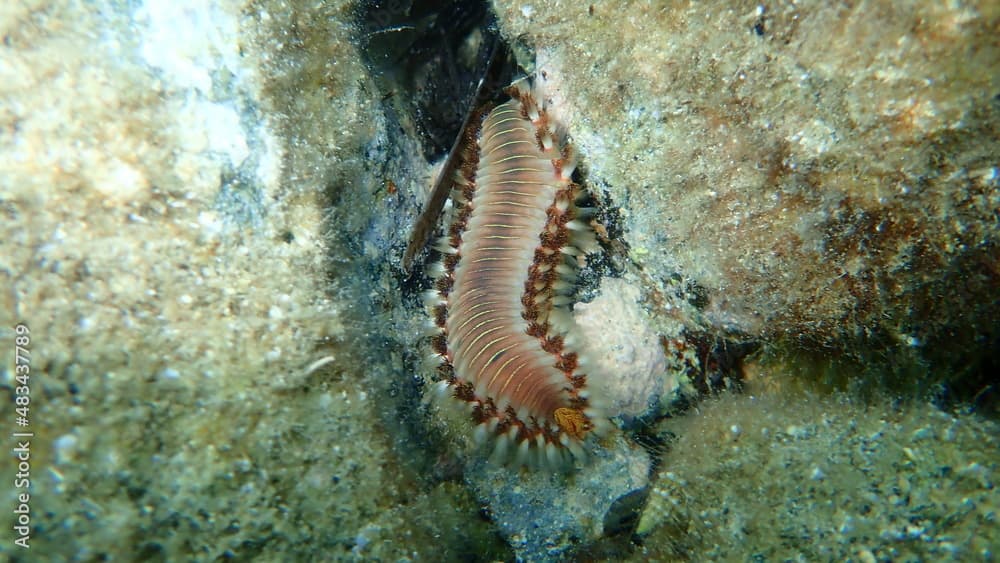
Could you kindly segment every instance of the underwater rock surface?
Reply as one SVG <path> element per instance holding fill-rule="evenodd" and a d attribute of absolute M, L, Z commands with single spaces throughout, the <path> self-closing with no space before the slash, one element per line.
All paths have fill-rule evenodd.
<path fill-rule="evenodd" d="M 878 400 L 871 405 L 853 404 L 843 398 L 802 397 L 790 402 L 787 395 L 767 394 L 760 396 L 725 396 L 702 405 L 698 416 L 663 423 L 661 430 L 678 436 L 667 455 L 636 532 L 645 537 L 638 560 L 689 560 L 786 559 L 883 561 L 888 560 L 989 560 L 995 556 L 1000 491 L 995 484 L 1000 466 L 1000 426 L 970 414 L 949 415 L 919 404 L 892 405 Z"/>
<path fill-rule="evenodd" d="M 588 544 L 622 531 L 614 528 L 622 518 L 634 517 L 635 507 L 629 500 L 634 497 L 644 498 L 650 467 L 649 454 L 634 446 L 630 446 L 620 436 L 614 440 L 608 440 L 604 447 L 594 452 L 587 464 L 567 475 L 542 471 L 519 471 L 513 468 L 492 466 L 482 458 L 470 462 L 466 470 L 466 479 L 475 495 L 489 508 L 491 517 L 520 560 L 529 561 L 550 560 L 571 557 L 576 549 L 585 554 Z"/>
<path fill-rule="evenodd" d="M 656 280 L 668 280 L 677 273 L 707 294 L 700 322 L 719 333 L 739 334 L 849 351 L 853 347 L 910 347 L 919 358 L 960 374 L 968 362 L 998 341 L 1000 266 L 996 212 L 1000 203 L 1000 47 L 995 38 L 1000 12 L 997 2 L 826 5 L 822 3 L 699 2 L 678 6 L 642 1 L 587 6 L 520 0 L 494 3 L 504 36 L 513 41 L 528 42 L 538 50 L 538 67 L 563 88 L 559 93 L 571 132 L 584 157 L 589 183 L 625 208 L 625 238 L 632 255 Z"/>
<path fill-rule="evenodd" d="M 998 53 L 996 3 L 829 6 L 699 3 L 677 8 L 650 1 L 570 6 L 554 2 L 494 2 L 500 33 L 521 47 L 532 45 L 552 82 L 601 212 L 614 210 L 615 271 L 578 307 L 619 382 L 626 414 L 655 413 L 614 435 L 589 472 L 531 489 L 516 471 L 488 466 L 462 448 L 472 425 L 435 425 L 420 401 L 426 320 L 417 295 L 427 281 L 399 269 L 407 234 L 436 172 L 403 91 L 389 88 L 358 51 L 377 37 L 406 37 L 411 46 L 383 52 L 390 64 L 406 64 L 407 49 L 436 50 L 411 38 L 436 25 L 411 2 L 381 4 L 363 29 L 355 2 L 145 2 L 15 2 L 0 6 L 0 370 L 0 387 L 15 394 L 13 327 L 21 321 L 31 328 L 31 552 L 0 543 L 0 559 L 181 559 L 474 560 L 744 556 L 748 530 L 759 534 L 756 553 L 886 558 L 987 556 L 997 541 L 995 412 L 945 414 L 923 400 L 928 382 L 960 381 L 995 352 L 998 311 Z M 905 360 L 920 373 L 898 392 L 904 401 L 842 399 L 825 385 L 846 377 L 866 385 L 888 369 L 878 364 L 833 375 L 793 356 L 800 347 Z M 747 392 L 700 406 L 691 396 L 691 375 L 716 370 L 710 348 L 730 346 L 733 335 L 779 348 L 794 359 L 755 356 L 736 366 Z M 780 548 L 786 529 L 770 520 L 747 527 L 739 506 L 772 498 L 796 540 Z M 815 531 L 824 517 L 840 523 L 837 538 L 865 538 L 854 551 Z M 873 512 L 862 514 L 855 482 L 879 488 Z M 423 101 L 436 99 L 434 71 L 415 76 Z M 680 389 L 692 404 L 683 412 L 666 403 Z M 0 502 L 13 508 L 19 489 L 4 484 Z M 13 484 L 16 467 L 4 463 L 0 482 Z M 9 400 L 0 409 L 5 424 L 16 416 Z M 0 528 L 11 531 L 15 517 L 5 509 Z M 716 528 L 699 527 L 702 510 Z"/>
<path fill-rule="evenodd" d="M 148 2 L 5 2 L 0 9 L 0 356 L 0 386 L 14 394 L 14 325 L 21 321 L 31 329 L 30 488 L 13 488 L 15 463 L 0 463 L 3 540 L 0 560 L 205 560 L 260 557 L 286 559 L 419 556 L 435 536 L 448 535 L 449 547 L 433 552 L 457 559 L 504 548 L 481 520 L 470 495 L 447 485 L 418 486 L 406 463 L 396 462 L 392 440 L 379 426 L 386 392 L 363 383 L 400 377 L 398 369 L 362 361 L 375 347 L 357 326 L 357 311 L 370 307 L 346 265 L 360 249 L 332 236 L 324 217 L 343 190 L 366 191 L 364 153 L 376 134 L 360 59 L 349 38 L 352 4 Z M 30 552 L 10 542 L 16 497 L 30 489 Z M 451 518 L 414 518 L 400 509 L 405 501 Z M 6 430 L 14 421 L 13 401 L 8 394 L 0 409 Z M 345 232 L 359 221 L 344 219 L 335 225 Z"/>

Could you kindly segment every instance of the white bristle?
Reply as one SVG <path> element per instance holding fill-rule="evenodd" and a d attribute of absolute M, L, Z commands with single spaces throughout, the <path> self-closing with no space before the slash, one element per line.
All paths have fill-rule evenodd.
<path fill-rule="evenodd" d="M 422 298 L 426 308 L 428 309 L 432 309 L 436 306 L 446 304 L 446 300 L 442 296 L 437 290 L 428 290 L 423 293 Z"/>
<path fill-rule="evenodd" d="M 583 231 L 589 229 L 588 225 L 578 220 L 572 220 L 567 223 L 566 226 L 569 229 L 575 231 Z"/>
<path fill-rule="evenodd" d="M 530 451 L 530 442 L 527 440 L 523 440 L 518 446 L 516 457 L 516 465 L 524 465 L 528 464 L 528 459 Z"/>
<path fill-rule="evenodd" d="M 545 91 L 544 86 L 540 77 L 536 76 L 534 80 L 530 82 L 531 91 L 532 97 L 540 102 L 545 105 L 549 104 L 545 97 Z"/>
<path fill-rule="evenodd" d="M 553 305 L 558 306 L 562 306 L 567 305 L 573 302 L 573 297 L 566 295 L 555 295 L 552 299 Z"/>
<path fill-rule="evenodd" d="M 473 440 L 477 445 L 482 446 L 486 441 L 489 435 L 486 423 L 482 423 L 477 425 L 473 433 Z"/>
<path fill-rule="evenodd" d="M 565 307 L 559 307 L 552 310 L 548 319 L 552 329 L 556 334 L 565 335 L 575 326 L 573 318 L 570 312 Z M 565 296 L 556 296 L 560 298 Z"/>
<path fill-rule="evenodd" d="M 572 293 L 575 287 L 575 285 L 564 280 L 558 280 L 553 283 L 552 288 L 555 291 L 561 293 Z"/>
<path fill-rule="evenodd" d="M 575 274 L 575 268 L 564 262 L 556 265 L 555 268 L 556 272 L 564 276 L 569 276 L 567 275 Z"/>
<path fill-rule="evenodd" d="M 446 269 L 442 263 L 438 261 L 433 263 L 428 266 L 427 276 L 433 279 L 437 279 L 441 277 L 446 273 Z"/>
<path fill-rule="evenodd" d="M 551 136 L 546 134 L 541 137 L 541 143 L 543 150 L 548 151 L 552 149 L 553 145 L 553 140 Z"/>
<path fill-rule="evenodd" d="M 437 398 L 442 399 L 446 397 L 450 394 L 450 386 L 447 381 L 438 381 L 434 383 L 432 394 Z"/>
<path fill-rule="evenodd" d="M 595 252 L 599 248 L 596 237 L 592 231 L 587 230 L 574 232 L 572 236 L 572 243 L 579 248 L 585 253 L 589 254 Z"/>
<path fill-rule="evenodd" d="M 551 443 L 545 444 L 545 453 L 550 469 L 557 470 L 564 464 L 558 447 Z"/>
<path fill-rule="evenodd" d="M 599 417 L 592 417 L 591 421 L 593 425 L 593 433 L 598 436 L 603 436 L 607 434 L 610 430 L 611 426 L 610 425 L 611 423 L 606 419 Z"/>
<path fill-rule="evenodd" d="M 595 424 L 595 430 L 598 436 L 605 436 L 609 434 L 612 430 L 612 423 L 608 419 L 604 418 L 599 418 Z"/>
<path fill-rule="evenodd" d="M 457 249 L 452 246 L 447 238 L 442 237 L 434 246 L 435 250 L 443 254 L 456 254 L 458 253 Z"/>
<path fill-rule="evenodd" d="M 575 267 L 569 267 L 566 271 L 562 272 L 560 278 L 567 283 L 576 284 L 578 277 L 577 271 Z"/>
<path fill-rule="evenodd" d="M 595 395 L 589 398 L 589 408 L 593 409 L 592 417 L 596 418 L 600 418 L 604 417 L 604 412 L 609 408 L 609 402 L 606 397 L 599 395 Z"/>
<path fill-rule="evenodd" d="M 506 461 L 510 442 L 510 438 L 506 435 L 501 435 L 496 439 L 493 451 L 490 457 L 490 462 L 496 465 L 500 465 Z"/>
<path fill-rule="evenodd" d="M 575 331 L 569 331 L 563 336 L 564 345 L 570 348 L 577 348 L 580 342 L 580 340 Z"/>

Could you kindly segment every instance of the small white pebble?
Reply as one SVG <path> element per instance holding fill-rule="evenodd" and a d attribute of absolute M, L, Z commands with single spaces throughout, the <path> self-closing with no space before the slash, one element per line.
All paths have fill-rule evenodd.
<path fill-rule="evenodd" d="M 172 380 L 180 378 L 180 372 L 172 368 L 164 368 L 160 373 L 160 377 Z"/>
<path fill-rule="evenodd" d="M 809 436 L 809 432 L 807 428 L 795 425 L 790 425 L 792 426 L 787 427 L 785 431 L 788 435 L 794 438 L 800 439 L 805 438 Z"/>
<path fill-rule="evenodd" d="M 53 443 L 56 464 L 60 464 L 69 462 L 76 448 L 78 441 L 77 437 L 71 434 L 66 434 L 57 438 Z"/>
<path fill-rule="evenodd" d="M 822 481 L 825 477 L 825 473 L 816 465 L 812 470 L 810 475 L 810 479 L 816 481 Z"/>

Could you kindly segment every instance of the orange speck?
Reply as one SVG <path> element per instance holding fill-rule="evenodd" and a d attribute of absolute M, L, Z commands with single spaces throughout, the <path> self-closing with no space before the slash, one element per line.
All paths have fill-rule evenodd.
<path fill-rule="evenodd" d="M 560 407 L 555 410 L 553 415 L 560 429 L 576 439 L 583 439 L 585 433 L 591 428 L 591 424 L 581 410 L 567 407 Z"/>

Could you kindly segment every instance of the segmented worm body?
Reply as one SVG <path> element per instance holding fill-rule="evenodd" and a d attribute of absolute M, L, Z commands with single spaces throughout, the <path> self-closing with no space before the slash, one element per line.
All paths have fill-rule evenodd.
<path fill-rule="evenodd" d="M 433 340 L 435 352 L 441 360 L 439 390 L 469 404 L 476 427 L 475 436 L 481 442 L 494 435 L 494 457 L 534 466 L 565 467 L 575 457 L 584 457 L 587 436 L 604 431 L 608 424 L 595 406 L 579 352 L 572 349 L 573 321 L 568 309 L 574 286 L 577 256 L 597 248 L 593 233 L 575 204 L 581 189 L 570 180 L 575 163 L 562 128 L 549 119 L 542 92 L 523 79 L 509 88 L 511 99 L 488 113 L 475 139 L 469 139 L 464 165 L 455 179 L 453 216 L 447 234 L 437 245 L 444 258 L 435 268 L 436 288 L 427 298 L 439 332 Z"/>

